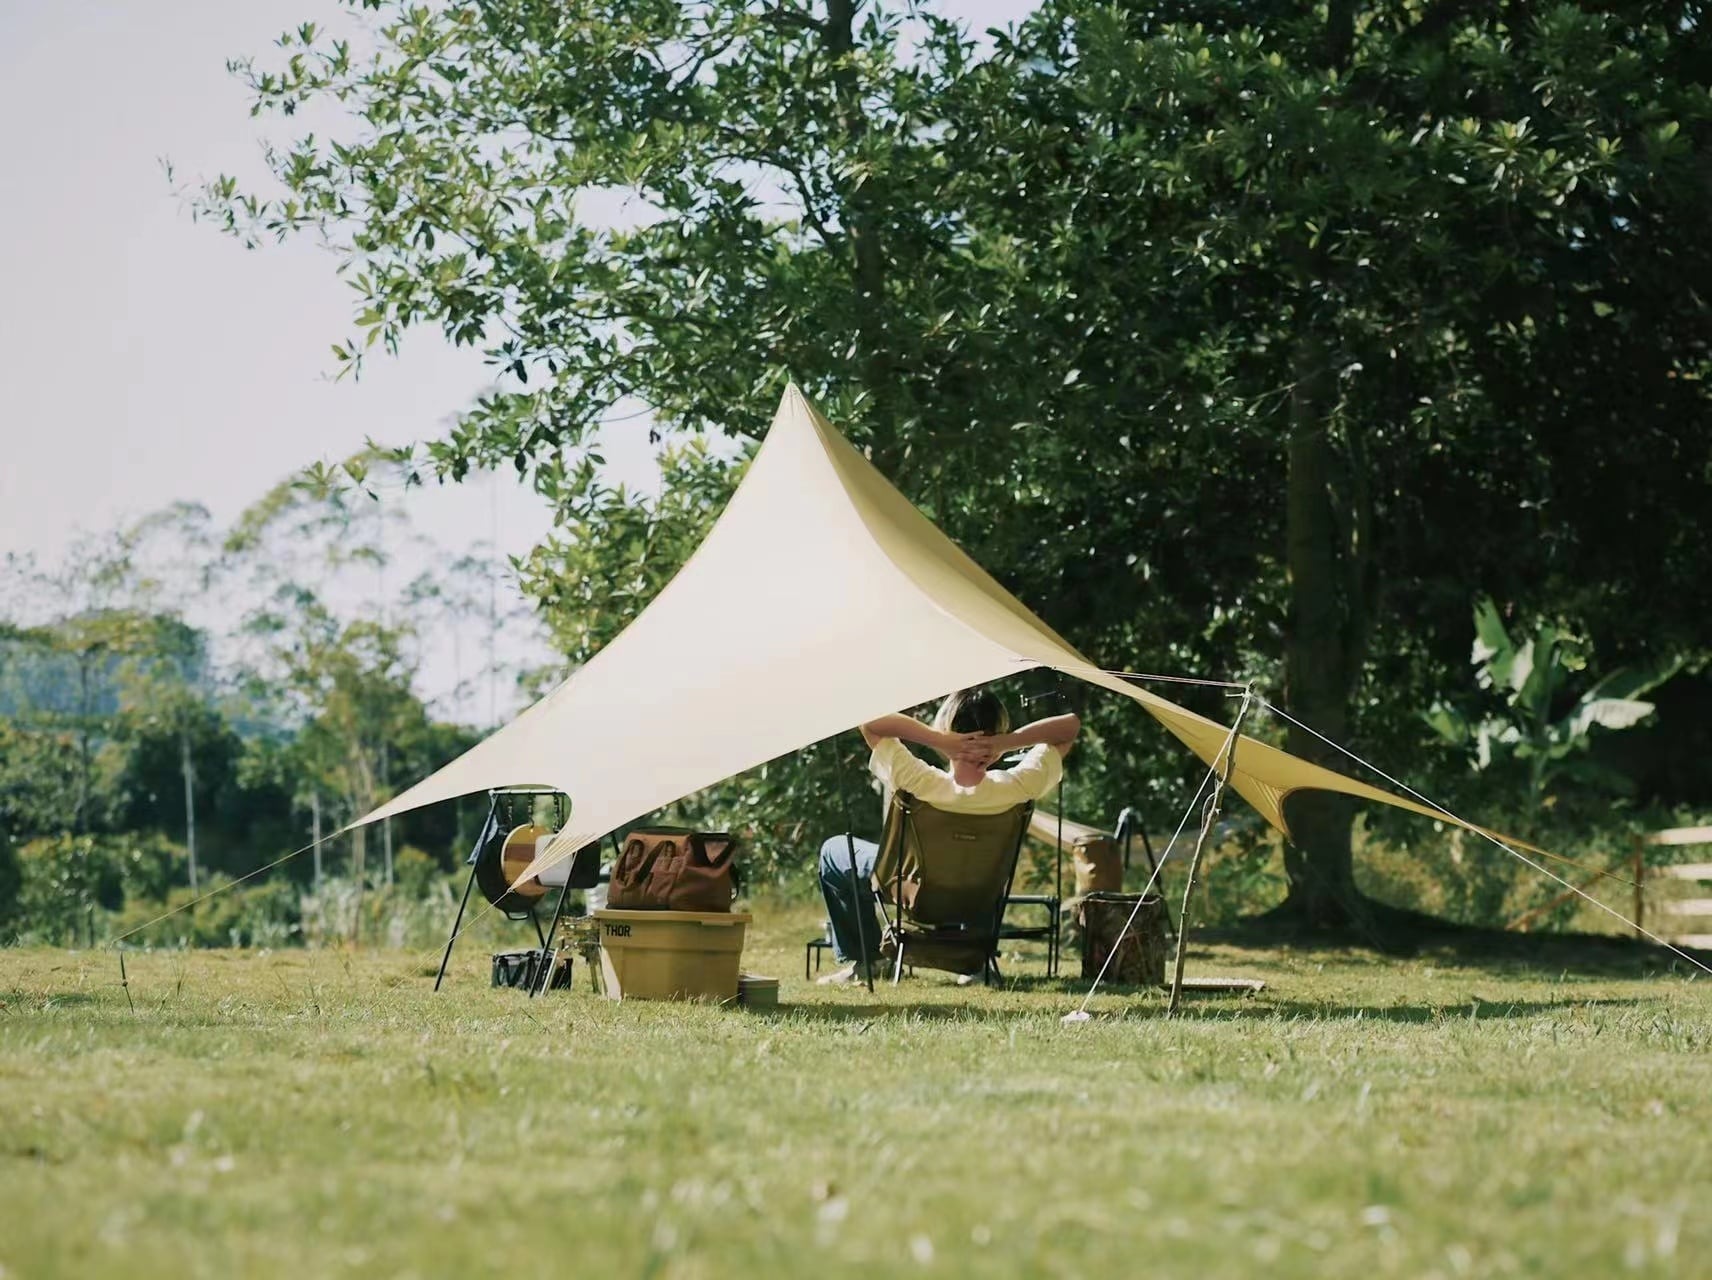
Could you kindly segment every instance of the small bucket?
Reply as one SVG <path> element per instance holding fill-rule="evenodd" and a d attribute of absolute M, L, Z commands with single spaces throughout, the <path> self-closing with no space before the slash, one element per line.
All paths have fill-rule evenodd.
<path fill-rule="evenodd" d="M 778 1007 L 779 999 L 779 982 L 778 978 L 749 974 L 741 974 L 739 981 L 738 1000 L 746 1008 L 765 1009 L 773 1009 Z"/>

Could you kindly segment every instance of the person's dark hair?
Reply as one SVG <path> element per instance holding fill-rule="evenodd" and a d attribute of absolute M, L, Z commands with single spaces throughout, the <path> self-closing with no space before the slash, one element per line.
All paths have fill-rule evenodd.
<path fill-rule="evenodd" d="M 1010 727 L 1010 715 L 1003 702 L 987 688 L 978 687 L 958 691 L 945 698 L 935 717 L 935 725 L 943 731 L 995 735 L 1006 733 Z"/>

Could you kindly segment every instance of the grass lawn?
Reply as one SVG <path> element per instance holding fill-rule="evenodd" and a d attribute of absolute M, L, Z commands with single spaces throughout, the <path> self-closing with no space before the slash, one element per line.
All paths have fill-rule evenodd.
<path fill-rule="evenodd" d="M 437 997 L 427 956 L 398 952 L 153 953 L 130 956 L 131 1009 L 112 952 L 0 951 L 0 1276 L 874 1276 L 900 1273 L 1068 1276 L 1712 1275 L 1712 982 L 1634 972 L 1578 973 L 1506 962 L 1471 968 L 1434 955 L 1397 962 L 1356 953 L 1197 949 L 1189 971 L 1265 977 L 1258 998 L 1202 997 L 1173 1020 L 1153 993 L 1100 996 L 1093 1024 L 1061 1026 L 1081 987 L 1017 965 L 1012 990 L 961 989 L 934 974 L 877 994 L 804 985 L 800 942 L 815 926 L 806 909 L 763 910 L 745 967 L 785 978 L 778 1013 L 600 1001 L 585 986 L 537 1000 L 488 988 L 486 946 L 466 946 Z"/>

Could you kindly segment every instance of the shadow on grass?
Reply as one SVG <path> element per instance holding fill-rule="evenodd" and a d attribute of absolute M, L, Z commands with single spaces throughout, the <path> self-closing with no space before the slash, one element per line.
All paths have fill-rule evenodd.
<path fill-rule="evenodd" d="M 1023 1015 L 1015 1008 L 984 1005 L 975 1002 L 953 1005 L 912 1001 L 880 1003 L 819 1003 L 811 999 L 807 1001 L 782 1003 L 775 1009 L 750 1009 L 750 1016 L 762 1018 L 794 1018 L 837 1023 L 871 1023 L 888 1019 L 915 1019 L 944 1022 L 968 1022 L 987 1021 Z"/>
<path fill-rule="evenodd" d="M 1369 1005 L 1269 999 L 1258 997 L 1185 993 L 1185 1002 L 1175 1016 L 1202 1021 L 1295 1020 L 1364 1021 L 1415 1024 L 1528 1019 L 1578 1009 L 1605 1008 L 1630 1009 L 1656 1002 L 1660 997 L 1649 995 L 1621 998 L 1573 999 L 1525 1001 L 1487 1001 L 1475 995 L 1460 1003 Z M 962 1022 L 1004 1021 L 1039 1018 L 1041 1009 L 1025 1010 L 983 1001 L 978 991 L 964 1004 L 925 1003 L 917 1001 L 886 1003 L 818 1003 L 812 999 L 780 1005 L 776 1010 L 752 1010 L 752 1016 L 848 1024 L 871 1024 L 893 1019 Z M 1132 1021 L 1168 1018 L 1161 989 L 1127 988 L 1103 990 L 1100 1007 L 1102 1021 L 1117 1013 Z M 1041 990 L 1056 990 L 1062 984 L 1042 982 Z"/>
<path fill-rule="evenodd" d="M 1367 1005 L 1286 1001 L 1241 1000 L 1214 1006 L 1202 999 L 1184 1005 L 1185 1015 L 1206 1021 L 1234 1021 L 1264 1019 L 1352 1020 L 1415 1024 L 1457 1021 L 1461 1022 L 1523 1019 L 1583 1008 L 1606 1007 L 1628 1009 L 1655 1002 L 1659 997 L 1639 996 L 1632 998 L 1606 998 L 1587 1000 L 1502 1001 L 1490 1002 L 1476 997 L 1458 1004 Z M 1162 1008 L 1136 1011 L 1167 1016 Z"/>
<path fill-rule="evenodd" d="M 1508 974 L 1536 973 L 1545 970 L 1611 977 L 1648 977 L 1697 971 L 1687 960 L 1648 940 L 1612 935 L 1567 933 L 1535 934 L 1463 925 L 1375 904 L 1381 910 L 1370 924 L 1329 931 L 1306 931 L 1288 919 L 1273 915 L 1251 918 L 1232 925 L 1195 929 L 1192 944 L 1217 944 L 1242 949 L 1309 952 L 1332 949 L 1349 952 L 1339 959 L 1356 964 L 1386 965 L 1400 958 L 1427 958 L 1446 964 Z M 1685 950 L 1697 962 L 1712 966 L 1712 952 Z"/>
<path fill-rule="evenodd" d="M 13 1004 L 20 1011 L 42 1012 L 60 1008 L 91 1006 L 102 1002 L 102 997 L 96 993 L 84 990 L 70 991 L 25 990 L 16 989 L 2 998 L 0 1003 Z"/>

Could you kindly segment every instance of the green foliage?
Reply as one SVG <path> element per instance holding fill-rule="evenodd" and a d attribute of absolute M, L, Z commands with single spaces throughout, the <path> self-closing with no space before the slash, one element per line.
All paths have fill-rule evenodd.
<path fill-rule="evenodd" d="M 427 896 L 431 890 L 437 887 L 441 877 L 439 860 L 415 846 L 405 845 L 396 852 L 394 860 L 394 876 L 396 888 L 402 896 L 413 898 L 421 898 Z"/>
<path fill-rule="evenodd" d="M 390 793 L 390 777 L 428 772 L 425 759 L 432 734 L 426 709 L 411 689 L 415 669 L 407 649 L 408 629 L 370 618 L 342 619 L 305 587 L 286 587 L 277 592 L 271 606 L 250 618 L 246 629 L 265 644 L 264 657 L 246 677 L 257 698 L 269 698 L 275 717 L 295 730 L 292 753 L 299 786 L 321 788 L 337 803 L 329 811 L 347 821 L 366 814 Z"/>
<path fill-rule="evenodd" d="M 1473 720 L 1453 705 L 1438 703 L 1426 715 L 1427 723 L 1448 743 L 1469 752 L 1477 771 L 1518 764 L 1526 777 L 1526 801 L 1533 810 L 1554 803 L 1564 786 L 1587 787 L 1618 796 L 1634 789 L 1624 774 L 1587 757 L 1597 729 L 1612 731 L 1633 728 L 1651 716 L 1655 706 L 1639 697 L 1673 677 L 1683 665 L 1679 658 L 1662 659 L 1642 668 L 1620 668 L 1588 685 L 1585 679 L 1592 647 L 1584 637 L 1547 620 L 1536 621 L 1531 636 L 1518 642 L 1490 599 L 1481 599 L 1474 611 L 1476 636 L 1471 657 L 1480 687 L 1502 697 L 1503 711 Z"/>
<path fill-rule="evenodd" d="M 106 935 L 106 917 L 133 898 L 158 902 L 182 873 L 183 849 L 155 834 L 123 833 L 112 835 L 60 835 L 31 840 L 18 851 L 20 877 L 16 911 L 6 926 L 12 939 L 63 944 L 94 941 Z"/>
<path fill-rule="evenodd" d="M 376 946 L 431 951 L 443 945 L 456 913 L 463 878 L 429 873 L 416 858 L 410 860 L 408 883 L 402 880 L 392 886 L 367 886 L 347 877 L 327 877 L 317 889 L 301 893 L 296 900 L 298 927 L 296 940 L 310 947 L 345 946 Z M 479 894 L 469 910 L 482 916 L 478 927 L 475 914 L 466 918 L 466 927 L 478 930 L 470 942 L 478 947 L 504 925 L 503 918 L 482 913 Z"/>
<path fill-rule="evenodd" d="M 744 466 L 713 449 L 703 437 L 666 447 L 659 456 L 662 490 L 657 500 L 606 484 L 593 460 L 587 457 L 566 479 L 553 532 L 520 563 L 520 584 L 541 610 L 554 645 L 574 665 L 585 663 L 629 623 L 683 564 L 705 536 L 742 477 Z"/>
<path fill-rule="evenodd" d="M 137 947 L 275 947 L 297 943 L 301 932 L 300 889 L 285 878 L 252 882 L 232 888 L 226 877 L 215 875 L 199 892 L 213 895 L 191 909 L 189 887 L 175 888 L 160 899 L 139 898 L 130 902 L 111 921 L 112 937 L 127 935 L 126 945 Z M 176 913 L 155 923 L 156 918 L 176 909 Z"/>
<path fill-rule="evenodd" d="M 0 720 L 0 826 L 18 840 L 69 826 L 72 814 L 69 798 L 74 794 L 80 764 L 75 736 L 68 733 L 25 729 L 13 720 Z"/>
<path fill-rule="evenodd" d="M 328 830 L 392 792 L 391 778 L 425 775 L 472 744 L 469 729 L 434 722 L 414 689 L 413 611 L 401 606 L 398 623 L 340 616 L 290 578 L 298 570 L 320 582 L 352 559 L 375 564 L 381 520 L 362 521 L 344 491 L 321 495 L 289 483 L 257 505 L 220 549 L 199 509 L 172 508 L 79 546 L 57 570 L 11 556 L 4 561 L 0 597 L 16 615 L 0 621 L 0 840 L 22 852 L 0 865 L 0 936 L 73 941 L 109 936 L 190 901 L 188 858 L 165 856 L 188 832 L 193 804 L 201 889 L 218 888 L 304 845 L 313 797 L 320 797 Z M 267 889 L 252 885 L 148 930 L 148 940 L 227 945 L 233 940 L 299 938 L 297 886 L 312 870 L 306 857 L 271 874 Z M 211 636 L 184 620 L 195 592 L 245 576 L 269 595 L 245 634 Z M 395 823 L 400 838 L 450 853 L 463 840 L 456 806 Z M 454 571 L 438 567 L 404 602 L 456 584 Z"/>
<path fill-rule="evenodd" d="M 20 908 L 19 902 L 22 884 L 22 864 L 14 842 L 4 827 L 0 825 L 0 938 L 9 937 L 13 931 L 13 922 Z"/>

